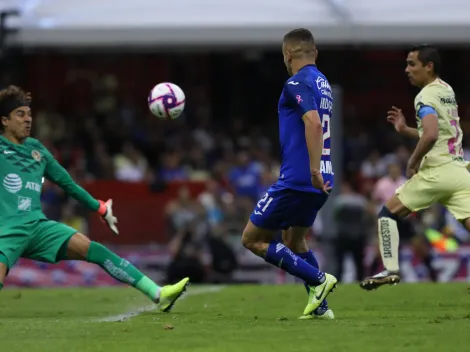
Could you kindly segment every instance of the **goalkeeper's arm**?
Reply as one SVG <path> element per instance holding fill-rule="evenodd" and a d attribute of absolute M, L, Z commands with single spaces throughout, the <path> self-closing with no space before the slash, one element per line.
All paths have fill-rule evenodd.
<path fill-rule="evenodd" d="M 112 231 L 116 234 L 119 234 L 116 226 L 117 220 L 113 215 L 112 210 L 112 199 L 105 202 L 96 199 L 84 189 L 74 182 L 69 173 L 49 154 L 47 160 L 45 172 L 45 177 L 59 186 L 69 195 L 78 201 L 92 211 L 97 212 L 106 222 Z"/>

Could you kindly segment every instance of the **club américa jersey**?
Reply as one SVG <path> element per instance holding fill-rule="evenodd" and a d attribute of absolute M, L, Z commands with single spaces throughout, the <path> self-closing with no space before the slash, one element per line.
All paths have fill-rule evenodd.
<path fill-rule="evenodd" d="M 319 71 L 316 65 L 307 65 L 302 68 L 294 75 L 285 82 L 278 106 L 279 122 L 279 129 L 282 163 L 278 180 L 271 188 L 276 189 L 291 189 L 301 191 L 319 193 L 323 192 L 314 188 L 311 182 L 310 161 L 305 136 L 305 125 L 302 118 L 305 113 L 312 110 L 318 111 L 323 127 L 323 149 L 320 167 L 324 182 L 330 181 L 330 186 L 334 185 L 334 174 L 331 159 L 330 136 L 330 123 L 332 115 L 333 101 L 332 91 L 329 83 L 325 76 Z"/>
<path fill-rule="evenodd" d="M 436 116 L 438 120 L 439 134 L 438 139 L 433 147 L 424 157 L 421 164 L 421 168 L 438 166 L 450 162 L 461 164 L 468 167 L 468 162 L 464 160 L 464 154 L 462 146 L 462 139 L 463 133 L 460 125 L 460 121 L 455 94 L 451 86 L 439 78 L 424 87 L 416 97 L 414 102 L 416 113 L 417 125 L 420 138 L 423 133 L 422 119 L 427 115 L 432 114 Z"/>
<path fill-rule="evenodd" d="M 74 182 L 68 173 L 50 153 L 43 144 L 33 138 L 27 138 L 23 144 L 14 144 L 0 134 L 0 227 L 15 224 L 25 223 L 46 218 L 43 212 L 40 199 L 44 178 L 49 179 L 63 189 L 66 193 L 79 201 L 91 210 L 96 211 L 99 207 L 99 202 L 86 191 Z"/>

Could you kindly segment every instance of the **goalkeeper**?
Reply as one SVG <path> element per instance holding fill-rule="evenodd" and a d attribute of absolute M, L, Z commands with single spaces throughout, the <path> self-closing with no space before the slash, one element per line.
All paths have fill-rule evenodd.
<path fill-rule="evenodd" d="M 184 291 L 190 279 L 186 278 L 176 284 L 160 287 L 131 264 L 99 243 L 91 241 L 85 236 L 69 226 L 47 219 L 41 209 L 40 197 L 43 176 L 59 186 L 68 194 L 93 211 L 98 213 L 114 234 L 118 235 L 117 221 L 112 212 L 112 199 L 105 202 L 97 200 L 74 182 L 68 173 L 39 141 L 29 137 L 32 125 L 32 118 L 30 106 L 32 96 L 14 85 L 0 91 L 0 116 L 1 120 L 0 131 L 0 290 L 8 273 L 20 257 L 48 263 L 55 263 L 65 260 L 81 260 L 96 264 L 117 280 L 134 287 L 156 303 L 161 311 L 169 311 L 175 302 Z"/>

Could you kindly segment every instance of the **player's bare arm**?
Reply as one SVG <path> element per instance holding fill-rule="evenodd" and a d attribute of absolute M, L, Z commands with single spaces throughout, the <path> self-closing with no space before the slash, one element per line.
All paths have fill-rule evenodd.
<path fill-rule="evenodd" d="M 312 174 L 320 171 L 320 163 L 323 147 L 323 130 L 321 121 L 317 111 L 312 110 L 307 112 L 302 116 L 305 126 L 305 134 L 306 140 L 310 161 L 310 170 Z"/>
<path fill-rule="evenodd" d="M 320 164 L 323 146 L 323 130 L 321 121 L 317 111 L 312 110 L 307 112 L 302 116 L 305 126 L 305 135 L 308 152 L 309 155 L 310 167 L 311 176 L 319 174 L 321 177 L 320 168 Z M 322 186 L 323 181 L 322 183 L 318 186 Z"/>
<path fill-rule="evenodd" d="M 418 129 L 410 127 L 406 124 L 406 120 L 403 114 L 402 110 L 394 106 L 392 106 L 391 110 L 387 114 L 387 121 L 393 124 L 397 132 L 407 137 L 415 139 L 419 139 Z"/>
<path fill-rule="evenodd" d="M 432 149 L 435 144 L 437 140 L 439 135 L 438 118 L 434 113 L 426 114 L 422 119 L 423 133 L 413 153 L 408 162 L 407 169 L 407 177 L 411 177 L 418 172 L 419 166 L 422 160 L 427 153 Z"/>
<path fill-rule="evenodd" d="M 323 129 L 319 114 L 315 109 L 307 112 L 302 116 L 305 126 L 305 135 L 306 141 L 310 162 L 310 170 L 312 178 L 312 183 L 315 188 L 321 189 L 327 194 L 331 189 L 328 182 L 324 184 L 322 175 L 320 171 L 320 163 L 323 150 Z"/>

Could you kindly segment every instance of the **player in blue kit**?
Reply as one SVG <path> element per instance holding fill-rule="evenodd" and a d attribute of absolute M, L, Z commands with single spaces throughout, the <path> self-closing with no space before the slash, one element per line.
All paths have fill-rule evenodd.
<path fill-rule="evenodd" d="M 280 139 L 282 159 L 279 179 L 258 202 L 243 232 L 242 242 L 245 247 L 268 262 L 303 280 L 309 294 L 307 305 L 300 319 L 311 319 L 315 317 L 334 319 L 333 312 L 329 309 L 325 299 L 337 284 L 337 280 L 334 276 L 320 271 L 314 254 L 308 247 L 304 235 L 314 223 L 317 213 L 326 202 L 334 181 L 330 155 L 330 121 L 333 102 L 331 88 L 326 78 L 318 69 L 315 63 L 318 53 L 312 34 L 306 29 L 294 29 L 285 35 L 282 50 L 286 67 L 291 77 L 285 82 L 278 106 Z M 274 240 L 277 230 L 282 230 L 282 242 Z"/>

